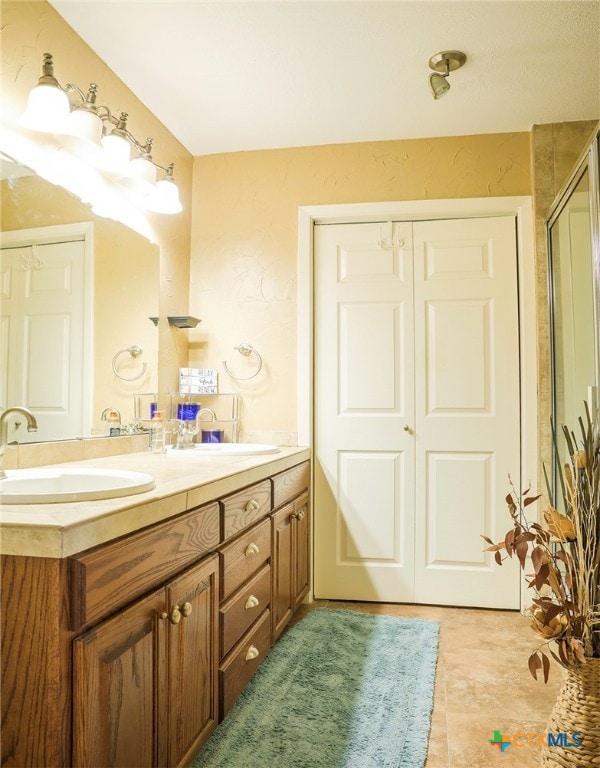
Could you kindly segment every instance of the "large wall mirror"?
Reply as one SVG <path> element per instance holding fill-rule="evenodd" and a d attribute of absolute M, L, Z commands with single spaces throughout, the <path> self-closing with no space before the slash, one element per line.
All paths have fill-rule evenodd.
<path fill-rule="evenodd" d="M 55 186 L 7 159 L 3 159 L 0 203 L 2 214 L 0 238 L 1 251 L 0 294 L 2 299 L 1 338 L 0 409 L 17 405 L 30 407 L 39 422 L 37 434 L 11 424 L 8 439 L 20 442 L 44 441 L 101 435 L 107 430 L 100 414 L 107 408 L 119 410 L 123 425 L 134 419 L 134 394 L 156 392 L 158 371 L 158 329 L 151 318 L 158 318 L 159 290 L 159 248 L 120 223 L 91 214 L 89 207 L 63 189 Z M 128 350 L 139 347 L 143 351 L 136 357 Z"/>
<path fill-rule="evenodd" d="M 599 133 L 596 133 L 566 186 L 553 205 L 547 224 L 549 262 L 553 423 L 559 428 L 564 425 L 575 431 L 579 418 L 584 415 L 584 400 L 594 412 L 598 407 L 598 392 L 600 360 L 599 343 L 600 255 L 599 206 L 600 188 L 598 178 Z M 566 451 L 565 441 L 559 438 L 557 442 L 559 450 Z M 562 456 L 561 467 L 567 459 Z"/>

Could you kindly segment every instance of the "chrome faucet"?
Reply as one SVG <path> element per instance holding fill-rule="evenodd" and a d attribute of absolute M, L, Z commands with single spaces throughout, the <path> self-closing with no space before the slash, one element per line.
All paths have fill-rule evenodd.
<path fill-rule="evenodd" d="M 8 426 L 8 417 L 14 414 L 19 414 L 25 417 L 27 421 L 27 431 L 32 432 L 37 431 L 38 427 L 36 419 L 32 412 L 28 408 L 17 406 L 9 408 L 0 414 L 0 464 L 1 464 L 7 444 Z M 0 478 L 6 478 L 6 472 L 0 468 Z M 16 426 L 20 426 L 20 422 L 16 422 Z"/>
<path fill-rule="evenodd" d="M 211 408 L 205 407 L 207 408 L 201 408 L 198 412 L 196 418 L 197 422 L 201 420 L 201 415 L 204 413 L 208 413 L 212 416 L 211 421 L 215 421 L 217 420 L 217 416 L 215 412 Z"/>

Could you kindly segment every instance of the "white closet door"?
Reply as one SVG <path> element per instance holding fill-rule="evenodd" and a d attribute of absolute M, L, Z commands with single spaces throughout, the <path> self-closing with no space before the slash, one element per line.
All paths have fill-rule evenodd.
<path fill-rule="evenodd" d="M 511 525 L 504 500 L 510 475 L 518 489 L 520 482 L 520 424 L 517 260 L 514 217 L 492 217 L 476 219 L 418 222 L 414 224 L 415 385 L 416 514 L 415 535 L 415 602 L 505 608 L 519 608 L 519 569 L 513 565 L 496 566 L 490 553 L 483 553 L 482 533 L 500 540 Z"/>
<path fill-rule="evenodd" d="M 361 224 L 316 226 L 315 231 L 315 363 L 317 387 L 315 400 L 316 436 L 315 595 L 319 597 L 365 600 L 394 599 L 411 601 L 414 589 L 414 441 L 404 427 L 414 421 L 412 270 L 411 224 Z M 377 245 L 384 238 L 388 245 Z"/>
<path fill-rule="evenodd" d="M 18 405 L 27 405 L 37 417 L 39 431 L 29 433 L 23 424 L 17 429 L 11 424 L 7 439 L 22 442 L 58 439 L 83 433 L 83 355 L 84 241 L 74 241 L 2 248 L 0 252 L 0 269 L 2 292 L 2 339 L 3 345 L 2 408 Z"/>
<path fill-rule="evenodd" d="M 504 502 L 509 472 L 519 484 L 519 362 L 515 230 L 514 217 L 416 222 L 412 223 L 380 224 L 323 225 L 315 227 L 315 597 L 516 608 L 519 600 L 519 577 L 515 569 L 497 567 L 483 549 L 480 533 L 500 537 L 508 525 Z"/>

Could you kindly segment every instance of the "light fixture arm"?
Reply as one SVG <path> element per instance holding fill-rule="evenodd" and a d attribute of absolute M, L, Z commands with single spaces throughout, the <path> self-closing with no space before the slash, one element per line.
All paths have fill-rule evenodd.
<path fill-rule="evenodd" d="M 158 169 L 164 172 L 172 179 L 173 173 L 173 163 L 163 167 L 151 157 L 152 138 L 147 138 L 143 144 L 126 128 L 125 122 L 128 115 L 122 111 L 119 118 L 115 117 L 108 105 L 96 105 L 98 85 L 91 82 L 87 93 L 74 83 L 68 83 L 63 87 L 55 76 L 54 71 L 53 55 L 49 53 L 43 53 L 42 75 L 38 80 L 38 84 L 50 85 L 57 87 L 68 95 L 74 93 L 78 95 L 82 103 L 74 105 L 74 109 L 89 109 L 97 114 L 100 119 L 116 127 L 119 131 L 121 136 L 127 140 L 140 154 L 148 160 Z"/>
<path fill-rule="evenodd" d="M 89 185 L 90 192 L 84 189 L 82 198 L 90 194 L 96 207 L 91 209 L 99 215 L 112 215 L 113 207 L 106 202 L 105 187 L 116 183 L 127 192 L 128 201 L 144 209 L 158 213 L 175 214 L 182 210 L 178 189 L 173 177 L 174 163 L 163 165 L 152 158 L 153 138 L 146 138 L 144 142 L 136 138 L 127 127 L 127 112 L 113 113 L 107 105 L 98 104 L 98 85 L 92 82 L 85 91 L 73 82 L 62 86 L 55 76 L 52 53 L 44 53 L 41 73 L 37 85 L 29 94 L 25 111 L 18 123 L 28 130 L 54 135 L 54 141 L 92 169 L 90 173 L 96 174 Z M 69 188 L 82 189 L 89 180 L 88 171 L 83 168 L 81 178 L 68 178 L 68 173 L 57 173 Z M 164 173 L 163 178 L 157 179 L 157 169 Z M 132 148 L 137 156 L 132 159 Z"/>

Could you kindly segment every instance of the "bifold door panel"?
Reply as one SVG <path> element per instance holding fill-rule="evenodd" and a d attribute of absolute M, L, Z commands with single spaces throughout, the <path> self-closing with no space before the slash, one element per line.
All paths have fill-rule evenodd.
<path fill-rule="evenodd" d="M 518 577 L 510 569 L 498 568 L 483 548 L 479 533 L 501 535 L 506 523 L 504 497 L 509 474 L 518 479 L 520 459 L 517 259 L 513 216 L 439 221 L 321 225 L 315 227 L 315 587 L 316 597 L 516 608 L 519 603 Z"/>

